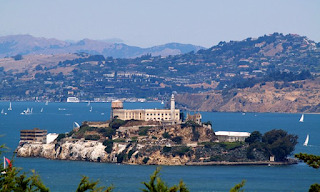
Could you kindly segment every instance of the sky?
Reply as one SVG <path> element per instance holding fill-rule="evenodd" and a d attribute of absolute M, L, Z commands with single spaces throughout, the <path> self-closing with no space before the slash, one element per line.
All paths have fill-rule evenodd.
<path fill-rule="evenodd" d="M 173 42 L 197 45 L 209 48 L 217 44 L 221 41 L 240 40 L 250 37 L 257 37 L 276 32 L 287 34 L 292 33 L 307 37 L 312 40 L 320 43 L 320 0 L 315 0 L 50 0 L 0 0 L 0 36 L 23 34 L 28 34 L 36 37 L 55 38 L 61 40 L 70 40 L 77 41 L 86 38 L 97 40 L 101 40 L 119 38 L 126 44 L 141 47 L 149 47 Z"/>

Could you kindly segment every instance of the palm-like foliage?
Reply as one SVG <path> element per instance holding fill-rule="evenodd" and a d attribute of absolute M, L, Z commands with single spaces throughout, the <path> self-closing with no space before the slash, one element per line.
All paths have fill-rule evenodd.
<path fill-rule="evenodd" d="M 105 191 L 104 188 L 105 187 L 97 187 L 97 186 L 99 182 L 100 181 L 89 181 L 89 178 L 87 176 L 83 176 L 79 184 L 77 190 L 76 188 L 76 192 L 84 192 L 88 190 L 94 192 L 102 192 L 104 189 L 104 192 L 112 192 L 114 187 L 112 186 L 114 185 L 109 186 Z"/>
<path fill-rule="evenodd" d="M 173 185 L 175 186 L 169 187 L 159 176 L 160 168 L 157 168 L 155 172 L 150 176 L 150 180 L 147 184 L 147 182 L 142 182 L 147 189 L 142 189 L 143 192 L 181 192 L 189 192 L 189 191 L 186 187 L 186 185 L 182 182 L 184 181 L 180 181 L 179 186 Z"/>

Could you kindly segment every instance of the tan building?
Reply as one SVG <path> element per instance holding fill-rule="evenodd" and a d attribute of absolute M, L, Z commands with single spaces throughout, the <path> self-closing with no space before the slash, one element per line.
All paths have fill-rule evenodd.
<path fill-rule="evenodd" d="M 200 113 L 195 113 L 194 115 L 190 115 L 192 114 L 187 113 L 186 121 L 192 121 L 200 125 L 202 125 L 202 117 Z"/>
<path fill-rule="evenodd" d="M 179 109 L 175 109 L 175 106 L 174 95 L 172 95 L 171 100 L 171 105 L 170 109 L 123 109 L 123 104 L 121 101 L 117 100 L 112 102 L 111 109 L 111 118 L 118 118 L 124 120 L 130 120 L 132 119 L 137 120 L 152 121 L 171 122 L 172 124 L 180 122 L 180 111 Z"/>
<path fill-rule="evenodd" d="M 20 133 L 20 142 L 28 142 L 30 143 L 37 142 L 41 143 L 46 144 L 47 130 L 40 130 L 39 128 L 35 128 L 32 130 L 21 130 Z"/>
<path fill-rule="evenodd" d="M 215 133 L 215 134 L 217 137 L 220 143 L 221 142 L 230 142 L 243 141 L 250 136 L 250 133 L 248 132 L 239 132 L 223 131 L 218 131 L 216 132 Z"/>

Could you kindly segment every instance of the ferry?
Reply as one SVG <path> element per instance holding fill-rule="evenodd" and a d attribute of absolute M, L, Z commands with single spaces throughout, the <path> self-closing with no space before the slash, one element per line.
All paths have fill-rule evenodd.
<path fill-rule="evenodd" d="M 67 102 L 74 102 L 72 103 L 80 102 L 80 100 L 76 97 L 68 97 L 67 100 Z"/>

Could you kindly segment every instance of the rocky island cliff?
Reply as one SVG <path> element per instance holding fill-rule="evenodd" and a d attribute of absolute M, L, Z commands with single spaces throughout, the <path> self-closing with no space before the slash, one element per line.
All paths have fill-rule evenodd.
<path fill-rule="evenodd" d="M 22 143 L 17 148 L 17 156 L 22 157 L 40 157 L 49 159 L 68 160 L 117 163 L 133 164 L 162 165 L 187 165 L 240 164 L 266 164 L 273 163 L 277 164 L 277 162 L 268 162 L 269 158 L 267 154 L 261 150 L 254 150 L 249 144 L 242 142 L 236 142 L 232 143 L 224 142 L 218 142 L 217 137 L 209 125 L 200 125 L 190 121 L 182 124 L 164 126 L 157 122 L 135 121 L 136 120 L 123 121 L 119 119 L 115 119 L 109 122 L 84 122 L 80 127 L 76 128 L 67 134 L 60 134 L 56 140 L 50 144 Z"/>

